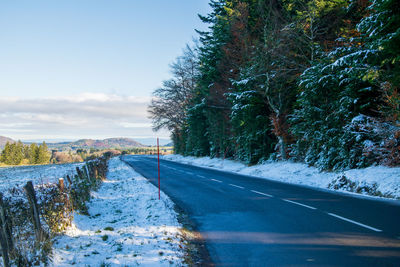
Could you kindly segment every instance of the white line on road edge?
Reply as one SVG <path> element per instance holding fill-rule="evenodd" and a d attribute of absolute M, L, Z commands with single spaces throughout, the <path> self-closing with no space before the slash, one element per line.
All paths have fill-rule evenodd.
<path fill-rule="evenodd" d="M 363 227 L 377 232 L 382 232 L 382 230 L 366 225 L 352 220 L 346 218 L 335 214 L 333 213 L 326 213 L 329 215 L 340 219 L 346 221 Z"/>
<path fill-rule="evenodd" d="M 222 181 L 214 179 L 209 179 L 216 182 L 222 183 Z"/>
<path fill-rule="evenodd" d="M 228 184 L 231 186 L 236 187 L 242 189 L 244 189 L 244 187 L 232 184 Z"/>
<path fill-rule="evenodd" d="M 268 194 L 253 190 L 250 191 L 261 195 L 263 195 L 269 197 L 273 197 L 273 196 Z"/>
<path fill-rule="evenodd" d="M 310 206 L 304 204 L 289 200 L 285 199 L 281 199 L 284 201 L 294 204 L 308 208 L 313 210 L 317 210 L 315 209 L 317 208 Z"/>

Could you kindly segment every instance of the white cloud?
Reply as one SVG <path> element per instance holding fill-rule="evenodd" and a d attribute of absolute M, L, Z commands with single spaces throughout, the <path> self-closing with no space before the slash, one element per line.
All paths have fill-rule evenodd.
<path fill-rule="evenodd" d="M 15 128 L 24 127 L 32 125 L 32 123 L 25 123 L 21 122 L 19 123 L 0 123 L 0 127 L 9 128 Z"/>
<path fill-rule="evenodd" d="M 137 123 L 125 122 L 121 122 L 120 125 L 125 128 L 150 128 L 152 127 L 151 123 Z"/>
<path fill-rule="evenodd" d="M 75 139 L 83 137 L 140 136 L 147 137 L 156 135 L 151 131 L 151 122 L 148 118 L 147 110 L 147 106 L 151 98 L 105 94 L 84 93 L 79 95 L 60 97 L 32 98 L 12 97 L 4 97 L 0 98 L 0 134 L 22 139 L 30 139 L 40 137 L 51 139 L 56 137 L 69 138 Z M 170 134 L 165 131 L 159 133 L 162 137 L 166 137 Z"/>
<path fill-rule="evenodd" d="M 16 133 L 31 133 L 35 131 L 28 129 L 14 129 L 4 128 L 0 128 L 0 133 L 1 131 L 2 135 L 6 135 L 7 137 L 7 133 L 13 134 Z"/>

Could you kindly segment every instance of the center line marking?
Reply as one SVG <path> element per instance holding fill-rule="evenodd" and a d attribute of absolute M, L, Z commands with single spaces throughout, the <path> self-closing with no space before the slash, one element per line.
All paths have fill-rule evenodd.
<path fill-rule="evenodd" d="M 244 189 L 244 187 L 233 184 L 228 184 L 231 186 L 236 187 L 242 189 Z"/>
<path fill-rule="evenodd" d="M 250 191 L 253 192 L 257 194 L 263 195 L 269 197 L 274 197 L 272 195 L 268 194 L 253 190 Z"/>
<path fill-rule="evenodd" d="M 317 208 L 310 206 L 297 202 L 285 199 L 281 199 L 284 201 L 294 204 L 308 208 L 313 210 L 317 210 L 315 209 Z"/>
<path fill-rule="evenodd" d="M 222 183 L 222 181 L 214 179 L 209 179 L 216 182 Z"/>
<path fill-rule="evenodd" d="M 333 213 L 326 213 L 329 215 L 345 221 L 355 224 L 368 229 L 378 232 L 382 232 L 382 230 L 366 225 L 346 218 L 335 214 Z"/>

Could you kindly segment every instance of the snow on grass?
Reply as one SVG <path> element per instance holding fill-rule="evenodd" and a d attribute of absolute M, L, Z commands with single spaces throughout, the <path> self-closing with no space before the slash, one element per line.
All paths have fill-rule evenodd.
<path fill-rule="evenodd" d="M 184 252 L 180 243 L 180 230 L 181 226 L 177 221 L 177 216 L 173 209 L 173 203 L 165 194 L 161 193 L 161 200 L 158 200 L 158 189 L 151 184 L 118 158 L 112 158 L 109 162 L 109 171 L 106 179 L 98 191 L 92 194 L 92 200 L 88 203 L 89 211 L 89 216 L 81 215 L 75 215 L 73 225 L 61 236 L 57 237 L 54 243 L 54 249 L 53 266 L 83 266 L 87 265 L 94 266 L 130 266 L 134 265 L 153 266 L 181 266 Z"/>
<path fill-rule="evenodd" d="M 76 174 L 76 168 L 81 166 L 85 163 L 74 163 L 72 164 L 61 164 L 39 165 L 27 166 L 5 167 L 0 167 L 0 192 L 6 192 L 8 188 L 16 187 L 20 187 L 26 184 L 27 181 L 32 180 L 34 185 L 39 184 L 51 183 L 58 182 L 58 178 L 62 178 L 67 175 Z"/>
<path fill-rule="evenodd" d="M 344 175 L 349 179 L 356 182 L 360 185 L 371 185 L 376 184 L 378 190 L 384 194 L 384 195 L 399 199 L 400 197 L 400 167 L 392 168 L 381 166 L 373 166 L 368 168 L 360 169 L 355 169 L 349 170 L 344 172 Z"/>
<path fill-rule="evenodd" d="M 344 171 L 339 173 L 331 172 L 322 172 L 315 168 L 303 163 L 296 163 L 287 161 L 271 162 L 255 165 L 250 167 L 242 163 L 236 161 L 216 158 L 202 157 L 198 158 L 194 157 L 184 157 L 180 155 L 164 155 L 163 159 L 175 161 L 188 164 L 206 167 L 253 176 L 290 183 L 316 187 L 325 189 L 330 188 L 337 178 L 343 175 L 356 184 L 351 190 L 364 194 L 375 195 L 396 198 L 400 198 L 400 167 L 393 168 L 382 166 L 374 166 L 362 169 L 355 169 Z M 374 191 L 367 192 L 364 190 L 357 190 L 365 186 L 377 189 Z M 346 189 L 338 189 L 343 191 Z"/>

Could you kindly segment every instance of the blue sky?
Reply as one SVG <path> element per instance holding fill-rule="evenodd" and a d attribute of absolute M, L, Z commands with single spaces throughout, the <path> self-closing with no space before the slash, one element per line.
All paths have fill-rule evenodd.
<path fill-rule="evenodd" d="M 209 12 L 208 0 L 70 0 L 26 1 L 2 0 L 0 6 L 0 134 L 18 139 L 73 139 L 87 137 L 101 138 L 114 136 L 143 137 L 155 136 L 150 129 L 150 122 L 147 118 L 146 109 L 152 91 L 161 85 L 162 80 L 169 78 L 168 66 L 181 52 L 186 43 L 190 43 L 193 37 L 198 37 L 193 29 L 207 29 L 196 14 L 205 14 Z M 165 137 L 169 134 L 164 131 L 157 134 Z"/>

